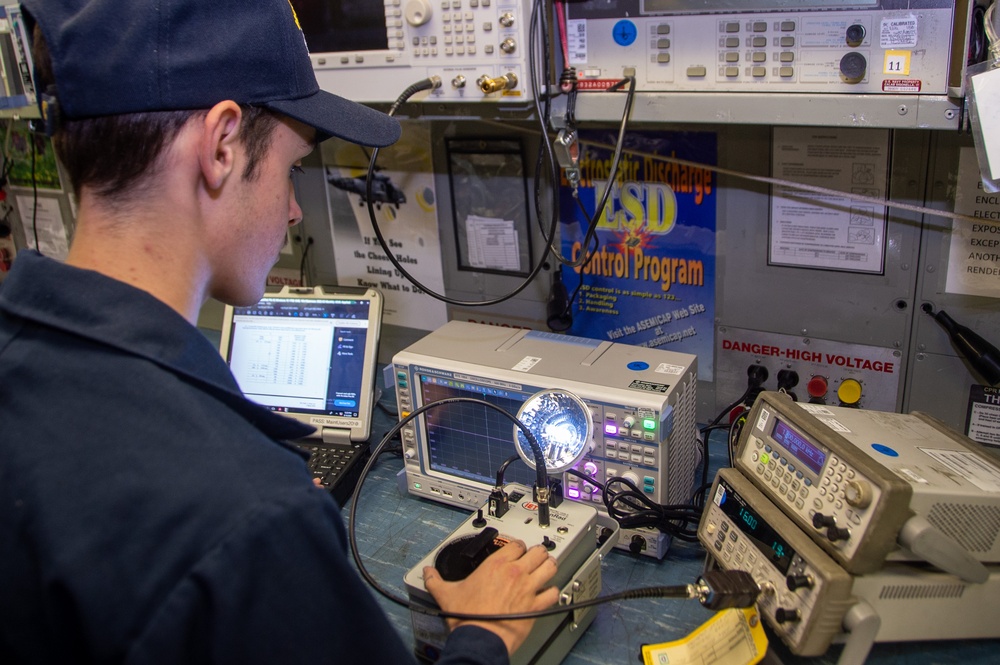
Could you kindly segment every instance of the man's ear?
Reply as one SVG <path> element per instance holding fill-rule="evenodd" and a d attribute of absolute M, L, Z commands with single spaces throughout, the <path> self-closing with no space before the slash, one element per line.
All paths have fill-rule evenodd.
<path fill-rule="evenodd" d="M 203 119 L 201 141 L 199 145 L 199 160 L 202 174 L 209 189 L 219 189 L 225 181 L 234 171 L 242 117 L 242 110 L 236 102 L 229 100 L 217 103 L 210 109 Z"/>

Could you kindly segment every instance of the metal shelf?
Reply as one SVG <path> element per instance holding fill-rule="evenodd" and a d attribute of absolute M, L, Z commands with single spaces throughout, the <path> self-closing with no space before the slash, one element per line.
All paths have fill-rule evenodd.
<path fill-rule="evenodd" d="M 913 129 L 959 129 L 962 100 L 944 95 L 820 94 L 648 92 L 637 93 L 629 123 L 704 123 L 831 126 L 840 127 L 871 127 Z M 576 106 L 577 123 L 620 121 L 626 93 L 586 93 L 578 94 Z M 560 97 L 560 113 L 564 110 L 565 99 Z"/>

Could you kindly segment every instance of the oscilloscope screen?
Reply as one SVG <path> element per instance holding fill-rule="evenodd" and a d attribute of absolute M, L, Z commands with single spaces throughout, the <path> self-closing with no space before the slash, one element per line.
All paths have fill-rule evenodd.
<path fill-rule="evenodd" d="M 434 471 L 492 485 L 496 480 L 496 472 L 507 458 L 517 453 L 513 438 L 514 422 L 493 409 L 473 403 L 458 402 L 429 409 L 424 415 L 430 469 Z M 422 375 L 419 379 L 423 405 L 441 399 L 455 397 L 469 397 L 489 402 L 516 416 L 518 410 L 530 394 L 485 386 L 467 382 Z M 519 458 L 506 469 L 504 482 L 516 482 L 531 486 L 535 480 L 535 473 Z"/>

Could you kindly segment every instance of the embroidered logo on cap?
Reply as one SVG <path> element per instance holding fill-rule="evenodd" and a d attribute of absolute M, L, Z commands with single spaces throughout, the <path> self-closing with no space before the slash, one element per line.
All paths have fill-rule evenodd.
<path fill-rule="evenodd" d="M 297 27 L 301 32 L 302 30 L 297 14 L 292 4 L 291 0 L 287 1 L 292 12 L 293 18 Z"/>

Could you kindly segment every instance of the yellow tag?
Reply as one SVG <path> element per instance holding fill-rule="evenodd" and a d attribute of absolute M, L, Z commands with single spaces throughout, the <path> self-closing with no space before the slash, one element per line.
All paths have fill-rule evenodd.
<path fill-rule="evenodd" d="M 910 70 L 911 53 L 909 51 L 895 50 L 886 50 L 884 58 L 884 68 L 883 73 L 886 75 L 909 76 Z"/>
<path fill-rule="evenodd" d="M 763 629 L 760 616 L 755 608 L 739 609 L 734 608 L 720 611 L 685 638 L 676 641 L 641 647 L 644 665 L 753 665 L 763 658 L 767 649 L 768 641 Z"/>

